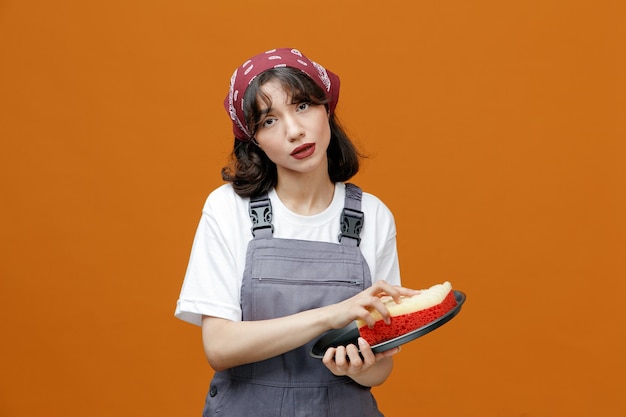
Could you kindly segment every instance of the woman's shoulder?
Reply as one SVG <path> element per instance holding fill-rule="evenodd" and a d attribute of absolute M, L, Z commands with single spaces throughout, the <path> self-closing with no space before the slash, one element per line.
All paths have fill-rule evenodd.
<path fill-rule="evenodd" d="M 392 240 L 396 235 L 396 227 L 393 213 L 380 197 L 370 192 L 362 191 L 361 209 L 365 215 L 363 233 L 363 240 L 362 244 L 364 249 L 370 245 L 376 253 L 389 245 Z"/>
<path fill-rule="evenodd" d="M 376 195 L 366 191 L 362 190 L 362 210 L 365 212 L 380 212 L 384 214 L 391 215 L 391 211 L 387 205 Z"/>
<path fill-rule="evenodd" d="M 209 194 L 207 200 L 210 201 L 226 201 L 230 200 L 235 201 L 241 200 L 242 201 L 247 199 L 240 196 L 236 193 L 231 183 L 226 183 L 212 190 Z"/>
<path fill-rule="evenodd" d="M 248 236 L 250 225 L 249 226 L 250 219 L 248 211 L 248 205 L 249 199 L 239 196 L 234 190 L 229 182 L 211 191 L 207 198 L 203 207 L 201 224 L 212 230 L 212 233 L 219 234 L 227 241 L 236 241 L 241 237 Z"/>
<path fill-rule="evenodd" d="M 206 199 L 204 207 L 204 211 L 214 211 L 217 209 L 221 212 L 226 211 L 225 208 L 235 210 L 242 207 L 247 207 L 249 200 L 250 199 L 239 196 L 234 190 L 231 183 L 226 183 L 211 191 Z"/>

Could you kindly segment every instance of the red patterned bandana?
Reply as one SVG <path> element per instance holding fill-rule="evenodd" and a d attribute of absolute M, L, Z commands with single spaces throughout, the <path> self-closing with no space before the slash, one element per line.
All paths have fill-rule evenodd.
<path fill-rule="evenodd" d="M 299 69 L 305 73 L 319 86 L 324 90 L 328 99 L 328 105 L 329 115 L 333 113 L 338 101 L 340 83 L 338 76 L 303 55 L 298 49 L 281 48 L 264 52 L 249 59 L 236 69 L 231 78 L 229 92 L 224 102 L 224 106 L 233 122 L 233 131 L 236 138 L 243 141 L 248 141 L 252 138 L 246 125 L 243 107 L 243 100 L 246 89 L 256 76 L 269 69 L 283 67 Z"/>

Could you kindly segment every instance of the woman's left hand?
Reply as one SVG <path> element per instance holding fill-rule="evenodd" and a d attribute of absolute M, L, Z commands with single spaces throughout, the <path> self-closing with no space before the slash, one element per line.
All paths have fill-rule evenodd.
<path fill-rule="evenodd" d="M 391 359 L 385 360 L 396 354 L 400 351 L 399 347 L 393 348 L 386 351 L 374 354 L 370 346 L 363 338 L 358 337 L 358 347 L 353 344 L 327 349 L 322 360 L 325 366 L 336 376 L 349 376 L 361 385 L 372 386 L 377 385 L 385 380 L 391 370 Z"/>

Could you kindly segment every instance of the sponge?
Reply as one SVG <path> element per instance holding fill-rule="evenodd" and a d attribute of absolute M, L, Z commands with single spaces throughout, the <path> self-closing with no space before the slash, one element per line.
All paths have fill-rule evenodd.
<path fill-rule="evenodd" d="M 363 320 L 356 320 L 360 335 L 372 346 L 394 339 L 418 329 L 438 319 L 458 305 L 451 284 L 447 281 L 426 289 L 411 297 L 402 297 L 400 303 L 396 303 L 390 296 L 386 296 L 381 299 L 389 311 L 391 318 L 391 324 L 386 324 L 378 311 L 373 311 L 372 315 L 376 320 L 375 324 L 371 329 Z"/>

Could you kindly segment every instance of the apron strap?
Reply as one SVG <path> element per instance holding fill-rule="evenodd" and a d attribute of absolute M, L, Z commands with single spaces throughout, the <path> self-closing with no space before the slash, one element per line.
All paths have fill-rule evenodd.
<path fill-rule="evenodd" d="M 267 193 L 266 193 L 259 196 L 250 198 L 249 209 L 249 213 L 252 223 L 251 232 L 254 238 L 271 238 L 273 233 L 272 216 L 272 211 L 271 202 Z"/>
<path fill-rule="evenodd" d="M 350 246 L 360 246 L 360 235 L 364 222 L 364 213 L 360 210 L 361 206 L 362 190 L 357 186 L 351 183 L 345 183 L 345 201 L 340 223 L 341 232 L 338 237 L 339 243 Z M 254 238 L 271 238 L 273 234 L 272 215 L 271 201 L 266 193 L 259 196 L 250 198 L 249 209 L 249 213 L 252 223 L 251 232 Z"/>
<path fill-rule="evenodd" d="M 362 190 L 357 186 L 351 183 L 345 183 L 345 200 L 344 207 L 341 218 L 341 232 L 338 237 L 340 243 L 349 246 L 360 246 L 360 235 L 364 222 L 364 213 L 360 210 L 361 208 Z"/>

